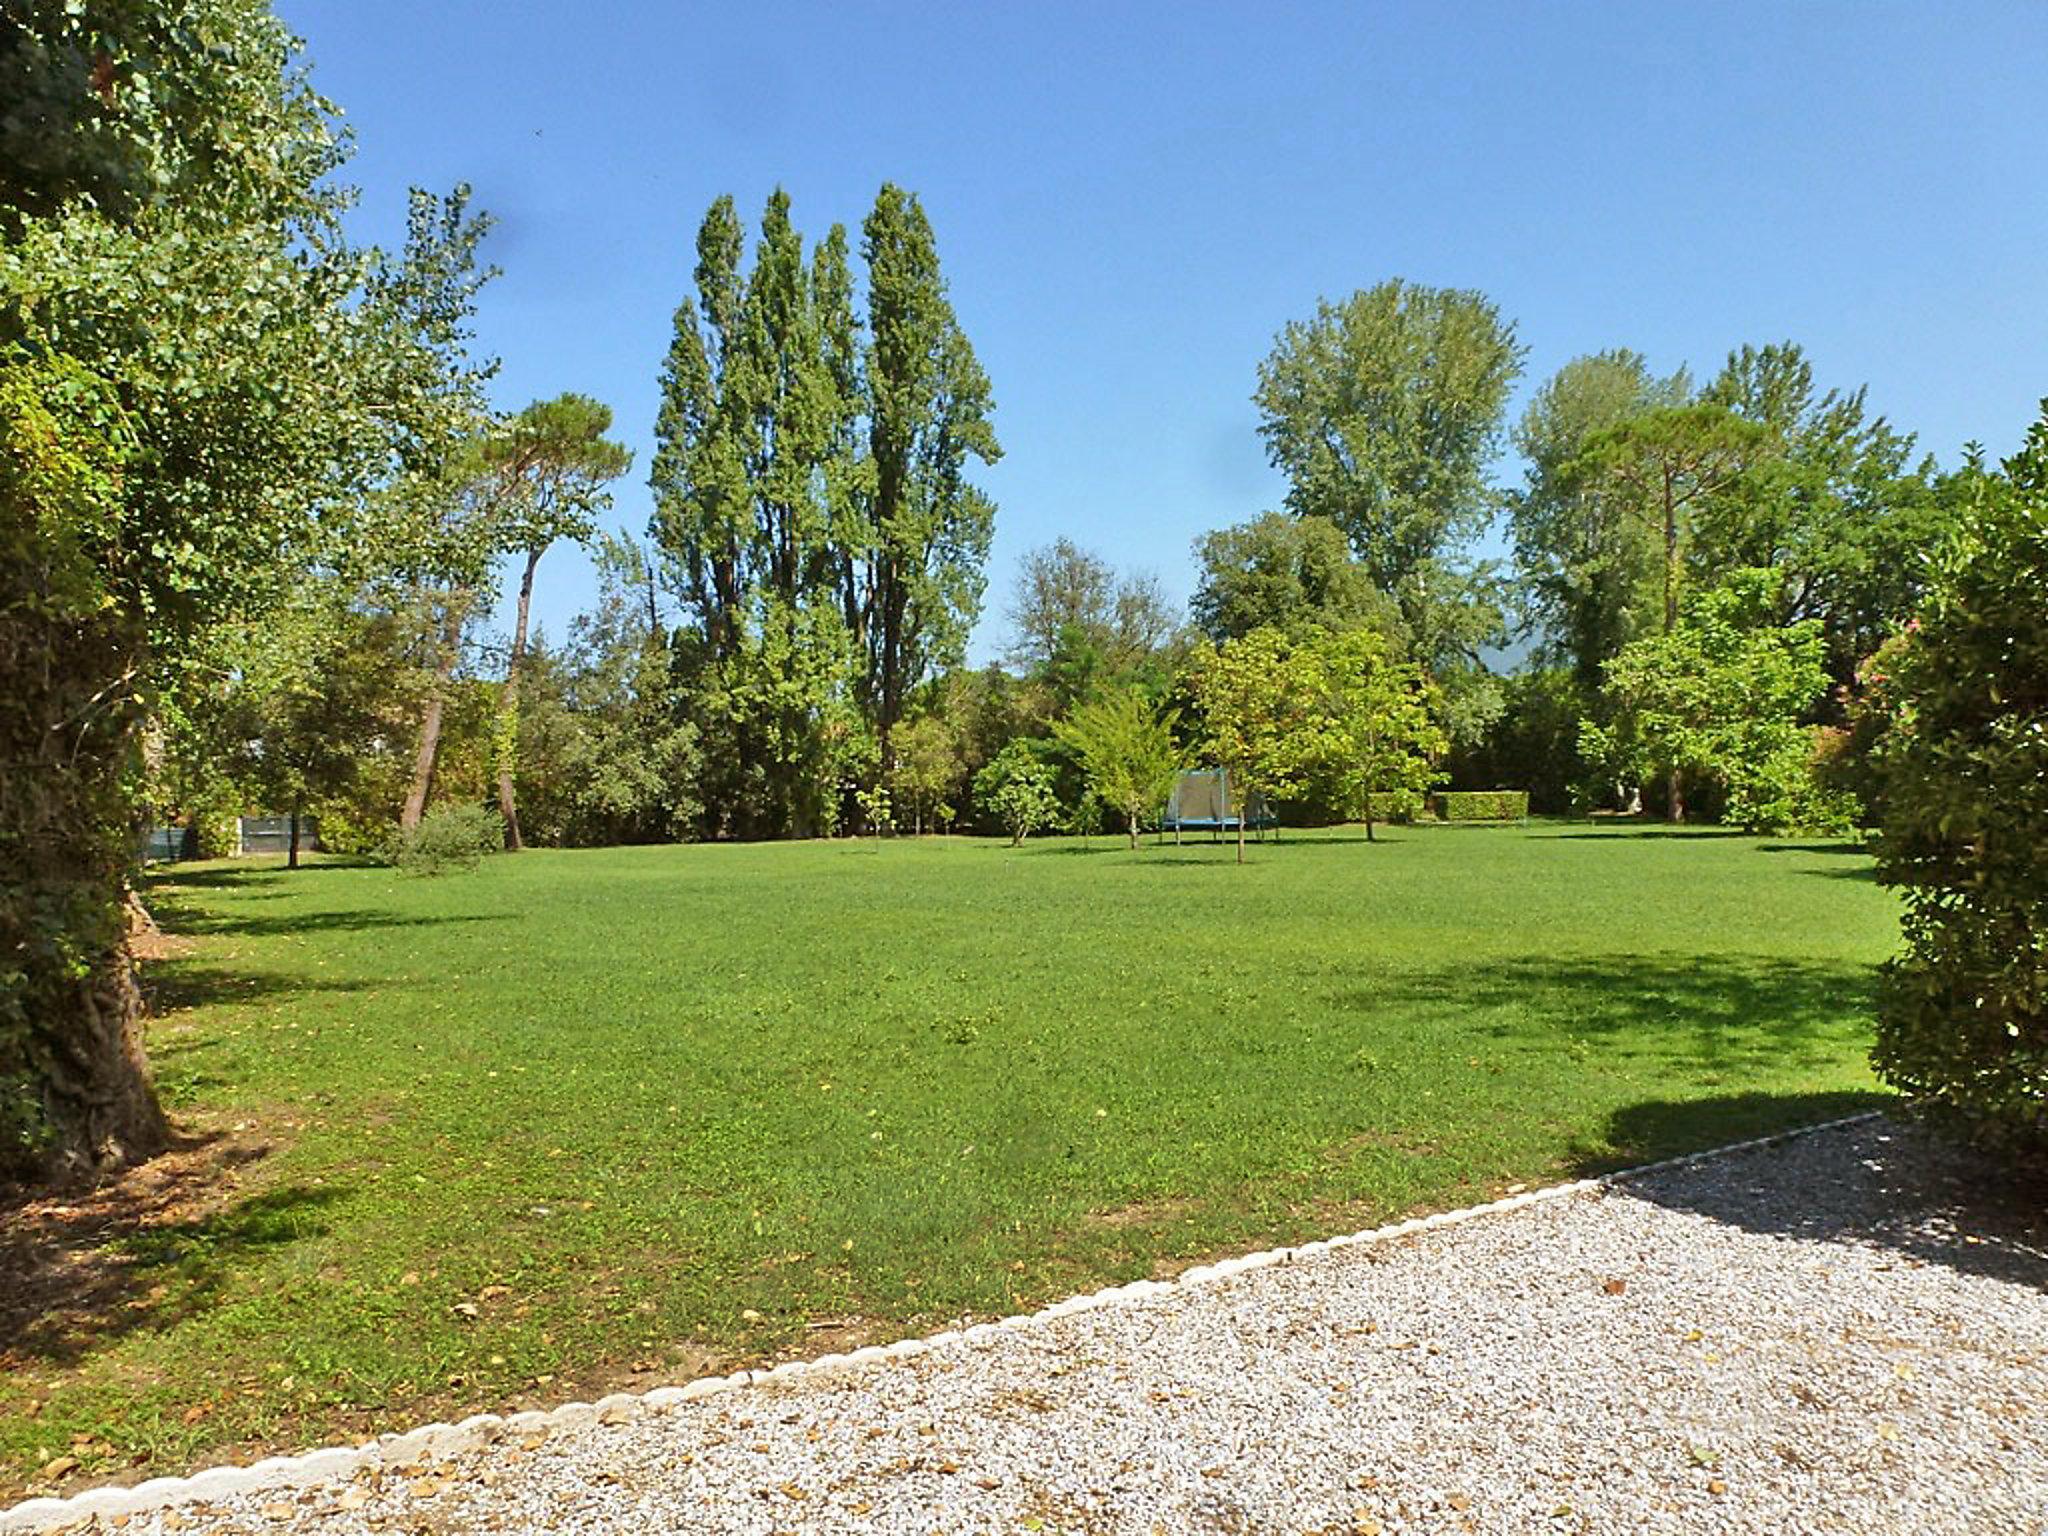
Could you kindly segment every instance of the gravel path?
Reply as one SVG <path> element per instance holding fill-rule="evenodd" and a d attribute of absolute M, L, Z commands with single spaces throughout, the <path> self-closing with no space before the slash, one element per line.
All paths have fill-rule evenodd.
<path fill-rule="evenodd" d="M 1149 1297 L 977 1335 L 876 1367 L 798 1377 L 543 1436 L 517 1433 L 451 1460 L 362 1471 L 353 1480 L 128 1517 L 127 1532 L 479 1533 L 492 1532 L 1489 1532 L 1860 1532 L 2048 1536 L 2048 1219 L 1918 1131 L 1864 1122 L 1409 1236 L 1352 1246 Z"/>

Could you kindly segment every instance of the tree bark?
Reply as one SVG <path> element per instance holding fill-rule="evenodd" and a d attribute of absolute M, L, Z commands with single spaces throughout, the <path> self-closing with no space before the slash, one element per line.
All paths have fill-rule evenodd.
<path fill-rule="evenodd" d="M 288 819 L 288 869 L 296 870 L 300 865 L 299 845 L 302 811 L 302 802 L 295 797 Z"/>
<path fill-rule="evenodd" d="M 1668 819 L 1674 823 L 1684 823 L 1686 819 L 1686 810 L 1684 796 L 1683 769 L 1674 766 L 1670 769 L 1668 783 Z"/>
<path fill-rule="evenodd" d="M 146 665 L 145 644 L 131 621 L 43 622 L 31 604 L 6 604 L 9 619 L 0 629 L 0 862 L 8 888 L 0 902 L 0 951 L 13 971 L 0 1002 L 0 1073 L 21 1078 L 35 1096 L 27 1140 L 0 1137 L 0 1169 L 61 1178 L 91 1176 L 150 1157 L 169 1144 L 169 1128 L 155 1097 L 141 1038 L 142 1003 L 127 937 L 127 884 L 135 856 L 136 809 L 127 789 L 136 765 L 143 712 L 134 688 Z M 12 583 L 0 576 L 0 598 L 13 598 Z"/>
<path fill-rule="evenodd" d="M 434 678 L 422 711 L 421 736 L 411 785 L 399 822 L 402 832 L 415 829 L 423 817 L 431 795 L 448 690 L 459 653 L 461 632 L 467 598 L 451 590 L 444 599 Z"/>
<path fill-rule="evenodd" d="M 1676 499 L 1671 470 L 1667 468 L 1664 478 L 1664 530 L 1665 558 L 1664 581 L 1664 633 L 1668 635 L 1677 630 L 1678 618 L 1679 531 Z"/>
<path fill-rule="evenodd" d="M 522 851 L 523 845 L 517 814 L 514 780 L 517 740 L 520 671 L 526 644 L 531 598 L 537 565 L 545 549 L 535 548 L 528 551 L 517 603 L 515 628 L 500 705 L 501 735 L 499 744 L 498 789 L 500 811 L 505 825 L 505 847 L 508 852 Z"/>

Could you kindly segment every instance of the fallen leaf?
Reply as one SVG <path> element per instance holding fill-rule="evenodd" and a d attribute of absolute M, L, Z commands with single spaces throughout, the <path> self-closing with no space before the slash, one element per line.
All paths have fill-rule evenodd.
<path fill-rule="evenodd" d="M 1624 1293 L 1626 1289 L 1626 1280 L 1618 1278 L 1610 1278 L 1603 1283 L 1603 1290 L 1610 1295 L 1619 1295 Z"/>
<path fill-rule="evenodd" d="M 66 1455 L 51 1460 L 40 1469 L 44 1476 L 53 1480 L 63 1477 L 78 1467 L 80 1463 L 77 1457 Z"/>

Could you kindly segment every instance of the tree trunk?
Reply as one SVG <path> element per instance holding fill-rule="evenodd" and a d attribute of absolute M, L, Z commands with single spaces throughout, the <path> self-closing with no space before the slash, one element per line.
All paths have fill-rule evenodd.
<path fill-rule="evenodd" d="M 1248 797 L 1241 790 L 1238 808 L 1239 814 L 1236 820 L 1236 862 L 1241 865 L 1244 861 L 1246 808 Z"/>
<path fill-rule="evenodd" d="M 514 783 L 518 722 L 518 695 L 521 665 L 526 643 L 532 590 L 538 561 L 545 550 L 539 547 L 528 551 L 518 598 L 514 636 L 508 662 L 506 679 L 500 698 L 500 729 L 498 779 L 499 809 L 504 820 L 505 850 L 515 852 L 523 848 L 517 813 Z"/>
<path fill-rule="evenodd" d="M 1138 851 L 1140 844 L 1140 835 L 1139 816 L 1135 810 L 1129 813 L 1128 826 L 1130 845 L 1131 851 Z"/>
<path fill-rule="evenodd" d="M 14 582 L 34 591 L 38 573 L 17 568 L 0 575 L 0 727 L 0 864 L 8 888 L 0 902 L 0 955 L 11 970 L 0 1011 L 0 1071 L 19 1078 L 32 1095 L 26 1141 L 0 1133 L 0 1169 L 65 1178 L 88 1176 L 144 1160 L 168 1145 L 169 1128 L 156 1100 L 141 1039 L 142 1004 L 127 938 L 127 881 L 135 856 L 136 812 L 128 787 L 137 763 L 142 710 L 133 690 L 146 665 L 143 640 L 123 619 L 71 622 L 40 620 L 36 603 L 19 601 Z"/>
<path fill-rule="evenodd" d="M 302 811 L 302 802 L 295 796 L 288 820 L 288 869 L 296 870 L 300 865 L 299 845 Z"/>
<path fill-rule="evenodd" d="M 1679 529 L 1675 496 L 1671 473 L 1668 469 L 1664 481 L 1664 533 L 1665 555 L 1664 584 L 1664 634 L 1671 634 L 1678 627 Z"/>
<path fill-rule="evenodd" d="M 1684 796 L 1683 770 L 1674 765 L 1670 770 L 1668 784 L 1668 819 L 1674 823 L 1684 823 L 1686 816 Z"/>
<path fill-rule="evenodd" d="M 423 708 L 420 740 L 411 787 L 401 813 L 401 831 L 415 830 L 424 815 L 431 793 L 448 690 L 459 654 L 461 630 L 466 608 L 466 596 L 451 590 L 444 599 L 434 678 Z"/>

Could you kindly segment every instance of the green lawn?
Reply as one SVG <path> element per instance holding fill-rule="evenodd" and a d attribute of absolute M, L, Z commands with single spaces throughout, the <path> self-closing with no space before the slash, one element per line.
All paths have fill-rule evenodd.
<path fill-rule="evenodd" d="M 1847 1112 L 1876 1101 L 1865 1063 L 1869 980 L 1896 933 L 1893 904 L 1855 850 L 1706 834 L 1540 826 L 1289 837 L 1234 867 L 1230 848 L 942 840 L 523 853 L 441 881 L 355 867 L 189 866 L 158 881 L 151 902 L 191 952 L 153 965 L 153 1050 L 165 1096 L 197 1138 L 182 1185 L 165 1176 L 67 1252 L 74 1311 L 15 1311 L 0 1334 L 0 1485 L 32 1485 L 38 1452 L 80 1456 L 70 1488 L 100 1471 L 171 1470 L 257 1442 L 312 1443 L 434 1417 L 676 1377 L 1021 1309 L 1209 1255 L 1300 1239 Z"/>

